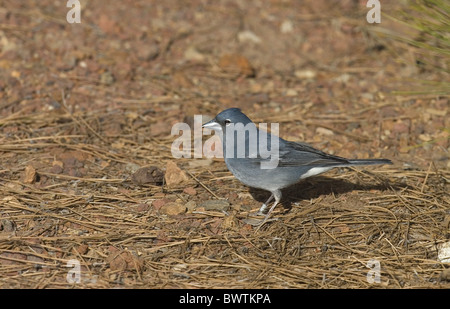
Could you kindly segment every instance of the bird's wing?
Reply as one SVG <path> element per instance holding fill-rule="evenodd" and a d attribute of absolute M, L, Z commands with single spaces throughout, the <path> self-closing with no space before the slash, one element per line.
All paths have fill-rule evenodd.
<path fill-rule="evenodd" d="M 340 157 L 331 155 L 316 149 L 307 144 L 303 143 L 294 142 L 288 141 L 283 140 L 280 144 L 279 158 L 279 162 L 278 166 L 282 167 L 293 166 L 335 166 L 349 164 L 349 162 L 347 159 Z"/>

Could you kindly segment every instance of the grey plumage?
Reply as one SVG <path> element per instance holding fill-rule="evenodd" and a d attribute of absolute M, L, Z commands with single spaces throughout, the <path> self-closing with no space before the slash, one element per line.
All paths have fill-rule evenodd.
<path fill-rule="evenodd" d="M 328 154 L 303 143 L 288 141 L 271 134 L 258 130 L 253 122 L 237 108 L 231 108 L 221 112 L 212 120 L 204 124 L 203 127 L 215 130 L 222 138 L 225 162 L 228 168 L 238 180 L 248 186 L 266 190 L 272 193 L 268 201 L 261 206 L 259 212 L 264 213 L 267 209 L 269 202 L 275 197 L 275 202 L 267 213 L 263 223 L 265 222 L 281 198 L 281 189 L 288 187 L 305 178 L 323 173 L 335 167 L 345 167 L 362 165 L 393 164 L 389 159 L 349 159 Z M 271 169 L 261 168 L 261 164 L 269 161 L 266 154 L 261 153 L 259 145 L 263 142 L 268 146 L 272 146 L 272 140 L 278 143 L 278 149 L 267 147 L 270 151 L 277 150 L 278 161 L 276 167 Z M 235 129 L 237 123 L 249 130 L 243 132 Z M 239 147 L 243 147 L 245 154 L 239 151 Z M 227 148 L 227 136 L 231 141 Z M 252 136 L 251 131 L 257 133 Z M 245 145 L 240 144 L 245 141 Z"/>

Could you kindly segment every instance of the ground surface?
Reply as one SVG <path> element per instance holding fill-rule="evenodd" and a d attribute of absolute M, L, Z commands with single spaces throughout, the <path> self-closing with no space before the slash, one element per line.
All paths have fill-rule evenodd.
<path fill-rule="evenodd" d="M 81 24 L 68 24 L 65 1 L 0 1 L 0 288 L 118 287 L 142 288 L 449 288 L 448 265 L 438 256 L 449 239 L 449 98 L 436 95 L 393 95 L 393 91 L 420 90 L 414 80 L 448 80 L 448 76 L 416 65 L 417 51 L 373 32 L 380 27 L 396 31 L 398 27 L 386 17 L 378 27 L 367 23 L 365 1 L 103 1 L 81 1 Z M 171 135 L 172 125 L 179 122 L 193 123 L 194 115 L 213 116 L 227 107 L 239 107 L 256 122 L 280 122 L 280 135 L 288 140 L 305 141 L 322 150 L 348 158 L 390 158 L 395 165 L 337 170 L 303 182 L 285 191 L 282 205 L 275 210 L 274 220 L 257 229 L 248 223 L 248 213 L 257 209 L 269 194 L 247 188 L 230 175 L 222 159 L 173 159 L 170 149 L 175 137 Z M 164 175 L 171 185 L 161 184 Z M 390 7 L 383 6 L 383 12 L 392 12 Z"/>

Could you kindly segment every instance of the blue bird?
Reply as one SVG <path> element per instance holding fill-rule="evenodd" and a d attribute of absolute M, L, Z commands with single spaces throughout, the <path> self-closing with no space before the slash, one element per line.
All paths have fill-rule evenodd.
<path fill-rule="evenodd" d="M 328 154 L 303 143 L 287 141 L 277 136 L 258 129 L 254 123 L 238 108 L 230 108 L 221 112 L 212 120 L 202 125 L 202 127 L 214 130 L 221 138 L 225 163 L 230 172 L 239 180 L 247 186 L 270 191 L 271 195 L 259 210 L 260 215 L 266 213 L 261 225 L 267 220 L 274 209 L 280 201 L 282 196 L 281 189 L 291 186 L 303 179 L 323 173 L 337 167 L 345 167 L 363 165 L 392 164 L 389 159 L 349 159 Z M 276 200 L 267 212 L 269 204 L 274 199 Z"/>

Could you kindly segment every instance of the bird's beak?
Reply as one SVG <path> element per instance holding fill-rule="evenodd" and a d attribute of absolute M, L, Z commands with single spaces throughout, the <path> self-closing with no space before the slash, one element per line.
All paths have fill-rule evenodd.
<path fill-rule="evenodd" d="M 201 128 L 206 128 L 217 131 L 222 131 L 222 128 L 220 124 L 214 119 L 210 120 L 212 121 L 207 122 L 201 126 L 203 127 Z"/>

